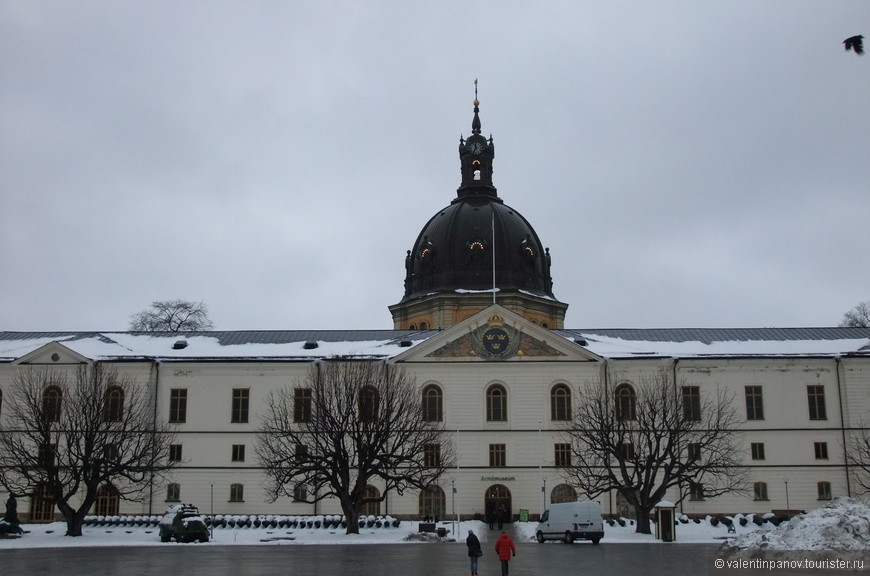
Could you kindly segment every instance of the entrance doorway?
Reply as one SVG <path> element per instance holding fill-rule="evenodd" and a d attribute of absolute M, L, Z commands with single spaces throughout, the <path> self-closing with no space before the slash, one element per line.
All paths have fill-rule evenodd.
<path fill-rule="evenodd" d="M 485 505 L 486 521 L 491 529 L 498 528 L 505 523 L 512 521 L 512 501 L 511 494 L 508 488 L 504 485 L 496 484 L 487 488 L 485 494 Z"/>

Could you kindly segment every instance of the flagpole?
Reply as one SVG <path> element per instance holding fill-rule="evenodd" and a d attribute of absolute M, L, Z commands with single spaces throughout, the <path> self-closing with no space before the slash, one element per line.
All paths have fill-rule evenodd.
<path fill-rule="evenodd" d="M 492 225 L 491 223 L 492 231 L 492 279 L 493 283 L 492 292 L 492 303 L 496 305 L 496 263 L 495 246 L 496 248 L 495 239 L 495 222 L 494 211 L 493 209 L 492 218 Z"/>

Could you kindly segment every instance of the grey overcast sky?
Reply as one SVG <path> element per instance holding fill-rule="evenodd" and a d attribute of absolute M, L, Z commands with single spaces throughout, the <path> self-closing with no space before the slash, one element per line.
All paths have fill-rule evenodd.
<path fill-rule="evenodd" d="M 387 307 L 403 297 L 404 256 L 427 220 L 454 198 L 460 179 L 457 141 L 471 129 L 474 78 L 478 78 L 483 133 L 495 137 L 494 180 L 501 197 L 530 221 L 551 253 L 555 295 L 570 305 L 565 324 L 570 328 L 835 326 L 847 310 L 870 297 L 870 57 L 844 51 L 842 40 L 857 33 L 870 37 L 870 4 L 867 0 L 575 1 L 530 2 L 476 1 L 128 1 L 0 0 L 0 330 L 125 330 L 131 314 L 160 299 L 204 300 L 217 329 L 353 329 L 393 327 Z"/>

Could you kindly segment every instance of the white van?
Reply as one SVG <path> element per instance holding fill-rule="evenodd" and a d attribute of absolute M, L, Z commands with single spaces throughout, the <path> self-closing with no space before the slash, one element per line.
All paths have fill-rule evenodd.
<path fill-rule="evenodd" d="M 544 512 L 536 529 L 536 538 L 538 542 L 542 543 L 549 539 L 561 540 L 566 543 L 572 543 L 577 539 L 584 539 L 591 540 L 593 544 L 597 544 L 604 535 L 603 522 L 600 503 L 592 501 L 583 501 L 551 504 Z"/>

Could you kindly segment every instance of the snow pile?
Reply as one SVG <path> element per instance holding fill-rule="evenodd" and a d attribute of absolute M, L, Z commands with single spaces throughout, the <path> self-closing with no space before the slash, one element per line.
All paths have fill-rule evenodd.
<path fill-rule="evenodd" d="M 870 507 L 864 502 L 846 497 L 837 497 L 826 506 L 793 518 L 772 530 L 747 533 L 729 540 L 720 547 L 724 550 L 870 550 Z"/>

